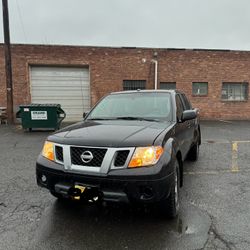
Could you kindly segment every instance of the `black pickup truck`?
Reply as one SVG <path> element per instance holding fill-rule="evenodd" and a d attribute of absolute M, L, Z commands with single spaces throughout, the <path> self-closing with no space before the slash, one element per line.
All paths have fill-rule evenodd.
<path fill-rule="evenodd" d="M 138 90 L 134 91 L 116 92 L 106 96 L 97 103 L 89 113 L 84 115 L 83 121 L 65 128 L 48 137 L 41 153 L 38 157 L 36 165 L 36 175 L 38 185 L 49 189 L 51 194 L 61 199 L 72 199 L 77 200 L 146 203 L 152 203 L 160 205 L 160 209 L 170 217 L 174 217 L 178 214 L 179 206 L 179 189 L 183 183 L 183 163 L 186 158 L 195 161 L 198 157 L 201 140 L 201 134 L 197 110 L 192 108 L 190 103 L 184 94 L 178 91 L 170 90 Z"/>

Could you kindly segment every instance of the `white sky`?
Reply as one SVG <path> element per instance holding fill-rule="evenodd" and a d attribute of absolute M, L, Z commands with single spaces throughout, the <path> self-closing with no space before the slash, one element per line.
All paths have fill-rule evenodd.
<path fill-rule="evenodd" d="M 197 48 L 220 49 L 250 50 L 250 0 L 87 0 L 9 0 L 11 39 L 12 43 L 57 44 L 107 46 L 155 47 L 172 48 Z M 3 42 L 2 23 L 0 26 L 0 42 Z"/>

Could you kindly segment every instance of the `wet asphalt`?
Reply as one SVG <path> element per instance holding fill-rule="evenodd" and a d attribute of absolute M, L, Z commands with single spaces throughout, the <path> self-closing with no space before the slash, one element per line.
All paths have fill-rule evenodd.
<path fill-rule="evenodd" d="M 200 158 L 196 163 L 185 162 L 184 186 L 181 190 L 181 208 L 179 217 L 173 220 L 163 219 L 154 209 L 139 207 L 135 208 L 127 205 L 116 204 L 99 207 L 92 204 L 86 205 L 78 203 L 63 203 L 58 201 L 48 193 L 48 191 L 37 186 L 35 179 L 35 161 L 42 147 L 44 140 L 50 132 L 25 132 L 19 127 L 0 125 L 0 249 L 72 249 L 190 249 L 250 249 L 250 156 L 250 122 L 208 122 L 202 122 L 202 144 L 200 148 Z"/>

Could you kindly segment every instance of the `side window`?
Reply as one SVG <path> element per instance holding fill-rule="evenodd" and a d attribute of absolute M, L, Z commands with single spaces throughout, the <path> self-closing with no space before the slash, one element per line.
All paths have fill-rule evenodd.
<path fill-rule="evenodd" d="M 192 107 L 189 101 L 185 95 L 183 94 L 180 96 L 182 97 L 183 105 L 185 110 L 191 110 L 192 108 Z"/>
<path fill-rule="evenodd" d="M 176 100 L 177 114 L 176 112 L 177 117 L 177 121 L 181 121 L 182 114 L 184 109 L 183 110 L 183 105 L 181 99 L 179 95 L 176 95 Z"/>

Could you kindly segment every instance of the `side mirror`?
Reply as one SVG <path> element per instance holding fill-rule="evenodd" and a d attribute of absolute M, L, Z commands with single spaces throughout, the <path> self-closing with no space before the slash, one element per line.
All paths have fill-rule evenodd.
<path fill-rule="evenodd" d="M 182 122 L 189 120 L 191 120 L 197 118 L 197 110 L 187 110 L 183 112 L 182 117 Z"/>
<path fill-rule="evenodd" d="M 88 112 L 84 112 L 83 114 L 83 118 L 84 118 L 90 113 Z"/>

